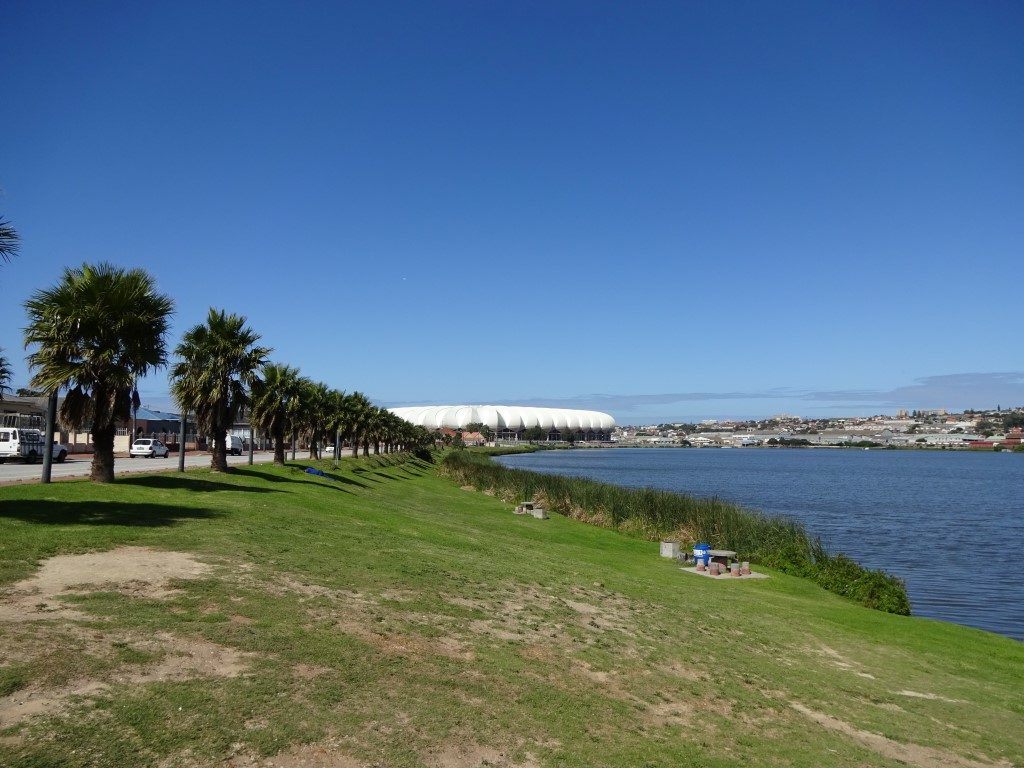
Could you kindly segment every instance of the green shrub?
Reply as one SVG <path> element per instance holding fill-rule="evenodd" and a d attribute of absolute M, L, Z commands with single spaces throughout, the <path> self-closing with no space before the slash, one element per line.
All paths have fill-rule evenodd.
<path fill-rule="evenodd" d="M 813 578 L 819 585 L 828 590 L 846 597 L 850 597 L 855 584 L 864 573 L 863 567 L 842 553 L 824 559 L 817 564 L 813 571 Z"/>
<path fill-rule="evenodd" d="M 886 612 L 902 615 L 911 615 L 911 607 L 904 583 L 901 579 L 877 570 L 869 571 L 862 568 L 862 574 L 854 583 L 847 597 L 867 607 Z"/>
<path fill-rule="evenodd" d="M 774 548 L 767 547 L 756 556 L 754 561 L 771 568 L 792 575 L 806 578 L 813 577 L 816 572 L 816 567 L 809 550 L 800 546 L 795 541 L 778 545 Z"/>

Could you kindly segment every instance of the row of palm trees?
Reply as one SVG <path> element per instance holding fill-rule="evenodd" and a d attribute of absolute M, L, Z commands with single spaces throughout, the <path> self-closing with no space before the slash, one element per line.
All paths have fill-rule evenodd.
<path fill-rule="evenodd" d="M 293 457 L 300 437 L 308 442 L 310 459 L 320 458 L 323 447 L 333 444 L 335 452 L 340 452 L 343 441 L 349 441 L 353 457 L 362 449 L 367 456 L 372 448 L 374 453 L 389 453 L 400 448 L 426 447 L 433 443 L 434 435 L 424 428 L 415 426 L 384 409 L 376 407 L 361 392 L 346 393 L 300 375 L 298 369 L 288 365 L 268 363 L 261 368 L 262 375 L 252 383 L 250 419 L 274 441 L 275 463 L 284 464 L 285 446 L 290 441 Z"/>
<path fill-rule="evenodd" d="M 114 439 L 118 425 L 127 421 L 138 402 L 137 379 L 169 364 L 165 338 L 174 300 L 158 292 L 152 277 L 142 269 L 124 269 L 105 263 L 65 269 L 60 281 L 51 288 L 37 291 L 25 303 L 29 321 L 24 334 L 33 386 L 48 392 L 66 391 L 59 415 L 63 424 L 77 430 L 89 425 L 94 450 L 90 477 L 99 483 L 114 479 Z M 170 372 L 172 395 L 183 412 L 194 414 L 200 432 L 213 437 L 211 468 L 227 472 L 227 432 L 244 410 L 248 410 L 252 426 L 273 438 L 276 463 L 284 464 L 286 437 L 291 436 L 293 456 L 298 438 L 308 439 L 311 458 L 317 458 L 331 435 L 339 452 L 342 438 L 351 442 L 353 454 L 396 450 L 433 444 L 433 434 L 375 406 L 360 392 L 348 394 L 302 376 L 297 368 L 268 360 L 272 350 L 259 344 L 261 336 L 248 326 L 244 317 L 211 308 L 205 321 L 188 330 L 175 350 Z"/>

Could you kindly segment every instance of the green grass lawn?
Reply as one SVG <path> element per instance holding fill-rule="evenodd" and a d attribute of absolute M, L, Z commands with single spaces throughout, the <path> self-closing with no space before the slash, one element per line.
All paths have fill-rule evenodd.
<path fill-rule="evenodd" d="M 208 472 L 125 476 L 107 487 L 80 481 L 0 488 L 0 766 L 256 765 L 273 756 L 275 765 L 372 766 L 930 766 L 1018 765 L 1024 763 L 1024 645 L 969 628 L 864 609 L 800 579 L 775 574 L 763 581 L 712 581 L 683 573 L 650 543 L 557 516 L 545 521 L 513 516 L 508 505 L 481 493 L 461 490 L 422 462 L 370 459 L 345 460 L 325 478 L 263 465 L 217 476 Z M 46 594 L 47 558 L 118 549 L 68 593 Z M 196 560 L 194 571 L 160 582 L 171 553 L 188 553 Z M 140 560 L 145 572 L 120 573 L 119 558 Z"/>

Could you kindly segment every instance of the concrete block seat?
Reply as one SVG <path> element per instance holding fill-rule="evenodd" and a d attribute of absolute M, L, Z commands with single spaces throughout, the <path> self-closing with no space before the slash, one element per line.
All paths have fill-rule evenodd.
<path fill-rule="evenodd" d="M 529 515 L 537 519 L 548 519 L 545 509 L 536 502 L 531 501 L 529 502 L 523 502 L 516 506 L 514 513 L 518 515 Z"/>

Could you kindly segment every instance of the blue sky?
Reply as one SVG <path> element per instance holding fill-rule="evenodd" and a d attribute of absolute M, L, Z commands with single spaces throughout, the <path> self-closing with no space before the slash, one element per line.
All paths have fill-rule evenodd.
<path fill-rule="evenodd" d="M 147 268 L 177 303 L 170 345 L 212 305 L 246 315 L 282 361 L 338 388 L 364 391 L 380 403 L 519 402 L 600 408 L 627 422 L 799 413 L 811 415 L 1024 404 L 1020 287 L 1024 278 L 1024 5 L 1009 2 L 805 3 L 37 3 L 7 2 L 0 32 L 0 211 L 23 235 L 22 256 L 0 268 L 0 344 L 13 359 L 16 385 L 28 379 L 21 354 L 22 302 L 34 290 L 55 283 L 63 266 L 101 260 Z M 166 375 L 144 381 L 144 402 L 167 406 Z"/>

